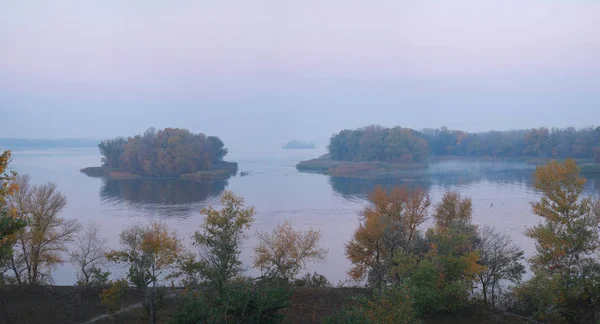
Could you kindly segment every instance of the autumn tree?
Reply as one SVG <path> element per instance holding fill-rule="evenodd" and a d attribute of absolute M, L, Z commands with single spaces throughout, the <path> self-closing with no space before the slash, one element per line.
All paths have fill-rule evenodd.
<path fill-rule="evenodd" d="M 220 202 L 222 207 L 220 210 L 210 207 L 203 209 L 200 213 L 205 216 L 199 230 L 194 234 L 195 243 L 200 249 L 200 260 L 197 268 L 201 275 L 210 284 L 220 289 L 228 281 L 240 273 L 241 269 L 241 263 L 239 259 L 242 241 L 245 237 L 244 230 L 249 228 L 254 219 L 255 211 L 253 207 L 245 207 L 243 198 L 236 196 L 232 191 L 225 191 L 221 196 Z"/>
<path fill-rule="evenodd" d="M 155 222 L 145 226 L 136 225 L 126 229 L 120 234 L 120 243 L 123 249 L 110 251 L 106 256 L 109 261 L 126 264 L 129 265 L 128 277 L 129 281 L 138 287 L 145 288 L 146 294 L 146 300 L 148 307 L 151 323 L 156 323 L 157 315 L 157 284 L 160 280 L 164 279 L 170 269 L 176 266 L 179 256 L 184 250 L 176 232 L 170 230 L 166 224 Z"/>
<path fill-rule="evenodd" d="M 525 266 L 521 263 L 524 258 L 524 253 L 518 246 L 513 244 L 509 236 L 498 231 L 492 227 L 485 226 L 479 230 L 479 243 L 475 247 L 479 252 L 480 259 L 479 263 L 485 267 L 484 271 L 477 273 L 478 282 L 481 284 L 481 290 L 483 294 L 484 302 L 488 303 L 488 294 L 491 298 L 491 305 L 495 306 L 496 295 L 501 291 L 500 281 L 505 280 L 515 283 L 519 283 L 525 271 Z"/>
<path fill-rule="evenodd" d="M 31 185 L 29 177 L 25 175 L 17 178 L 17 190 L 9 199 L 10 208 L 14 210 L 20 218 L 26 220 L 28 226 L 15 234 L 16 242 L 10 266 L 16 282 L 20 284 L 35 284 L 51 282 L 50 270 L 64 261 L 63 254 L 67 252 L 68 243 L 72 242 L 80 226 L 77 220 L 69 220 L 59 217 L 60 213 L 66 204 L 66 198 L 57 188 L 56 184 L 50 183 L 39 185 Z"/>
<path fill-rule="evenodd" d="M 388 191 L 378 186 L 369 197 L 370 205 L 364 208 L 360 215 L 360 223 L 351 241 L 346 244 L 346 255 L 354 265 L 349 274 L 354 280 L 361 280 L 369 276 L 369 281 L 380 287 L 385 279 L 395 253 L 399 251 L 406 252 L 412 252 L 413 246 L 418 228 L 427 218 L 427 212 L 430 202 L 429 195 L 419 190 L 411 191 L 404 188 L 397 187 Z"/>
<path fill-rule="evenodd" d="M 237 164 L 223 161 L 228 151 L 224 148 L 224 144 L 218 137 L 208 136 L 202 133 L 195 134 L 186 129 L 172 128 L 167 128 L 160 130 L 150 128 L 142 134 L 127 138 L 119 137 L 101 142 L 98 146 L 101 154 L 103 167 L 111 171 L 117 171 L 152 177 L 174 177 L 193 174 L 198 172 L 216 169 L 227 171 L 237 171 Z"/>
<path fill-rule="evenodd" d="M 290 222 L 286 220 L 275 228 L 271 233 L 259 232 L 258 237 L 260 242 L 255 248 L 254 267 L 261 269 L 261 271 L 269 276 L 281 278 L 288 280 L 293 279 L 305 266 L 307 262 L 317 262 L 325 259 L 327 250 L 319 247 L 322 236 L 320 231 L 311 229 L 304 232 L 294 230 L 291 226 Z"/>
<path fill-rule="evenodd" d="M 2 272 L 10 262 L 13 251 L 13 246 L 15 242 L 15 233 L 27 225 L 26 221 L 18 217 L 14 209 L 11 210 L 7 204 L 7 199 L 17 191 L 18 187 L 16 181 L 17 174 L 13 171 L 8 171 L 11 155 L 11 151 L 4 151 L 0 157 L 0 285 L 4 280 Z"/>
<path fill-rule="evenodd" d="M 78 270 L 77 275 L 77 285 L 101 285 L 107 281 L 108 272 L 103 272 L 100 268 L 106 260 L 105 255 L 107 251 L 107 239 L 100 236 L 100 226 L 95 223 L 90 223 L 83 233 L 77 236 L 76 241 L 73 248 L 69 254 L 71 263 L 76 266 Z"/>
<path fill-rule="evenodd" d="M 470 198 L 463 198 L 458 191 L 451 191 L 444 194 L 441 201 L 435 206 L 434 217 L 435 223 L 437 228 L 448 228 L 454 221 L 465 222 L 469 222 L 471 219 L 473 210 L 472 207 L 472 202 Z"/>
<path fill-rule="evenodd" d="M 535 292 L 543 287 L 553 287 L 548 291 L 553 307 L 548 308 L 542 303 L 533 306 L 536 317 L 558 322 L 585 322 L 598 320 L 588 317 L 597 314 L 600 297 L 600 265 L 597 258 L 599 252 L 598 222 L 593 212 L 591 199 L 582 196 L 586 179 L 579 176 L 579 168 L 574 160 L 568 158 L 563 164 L 552 160 L 544 166 L 538 166 L 535 173 L 536 179 L 535 186 L 542 194 L 541 200 L 532 203 L 532 212 L 542 218 L 543 222 L 528 229 L 526 235 L 535 241 L 536 253 L 530 260 L 534 276 L 531 282 L 537 282 L 537 285 L 526 285 L 516 292 L 522 296 L 541 295 Z"/>
<path fill-rule="evenodd" d="M 8 170 L 11 159 L 11 151 L 4 151 L 0 156 L 0 249 L 9 239 L 13 234 L 26 225 L 26 221 L 15 216 L 14 210 L 11 210 L 7 204 L 7 198 L 14 194 L 18 190 L 18 185 L 16 181 L 17 175 L 15 171 L 10 171 Z M 12 240 L 10 243 L 14 243 Z"/>

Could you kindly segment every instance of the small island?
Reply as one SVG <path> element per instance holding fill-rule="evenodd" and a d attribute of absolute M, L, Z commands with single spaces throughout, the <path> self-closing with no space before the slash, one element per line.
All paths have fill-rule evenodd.
<path fill-rule="evenodd" d="M 312 149 L 316 148 L 315 144 L 312 142 L 307 142 L 295 140 L 292 140 L 286 143 L 287 144 L 282 145 L 282 149 Z"/>
<path fill-rule="evenodd" d="M 189 180 L 219 180 L 226 179 L 237 172 L 237 163 L 222 160 L 228 152 L 223 143 L 218 137 L 205 135 L 201 133 L 195 134 L 186 129 L 168 128 L 157 131 L 152 127 L 142 135 L 126 138 L 119 137 L 103 141 L 98 145 L 102 158 L 102 166 L 85 168 L 80 171 L 87 175 L 95 177 L 108 177 L 116 179 L 149 178 L 177 178 Z"/>
<path fill-rule="evenodd" d="M 473 133 L 445 128 L 418 131 L 408 128 L 397 127 L 389 128 L 376 125 L 352 130 L 343 130 L 330 138 L 327 154 L 315 159 L 300 162 L 297 166 L 298 171 L 325 173 L 334 176 L 370 177 L 387 176 L 428 169 L 432 164 L 450 161 L 473 162 L 506 162 L 526 164 L 530 167 L 546 163 L 549 159 L 561 160 L 572 158 L 579 160 L 582 173 L 600 173 L 600 127 L 589 127 L 578 129 L 571 127 L 562 129 L 545 127 L 523 130 L 494 131 Z"/>

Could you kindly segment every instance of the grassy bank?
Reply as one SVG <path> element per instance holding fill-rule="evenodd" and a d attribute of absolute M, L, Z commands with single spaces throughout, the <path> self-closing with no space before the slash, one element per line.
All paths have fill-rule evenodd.
<path fill-rule="evenodd" d="M 363 162 L 341 161 L 334 161 L 325 156 L 319 158 L 300 162 L 296 167 L 299 171 L 322 173 L 334 176 L 349 176 L 372 177 L 397 174 L 410 171 L 423 170 L 427 168 L 428 165 L 416 163 L 397 163 L 375 162 Z"/>
<path fill-rule="evenodd" d="M 237 173 L 237 163 L 233 162 L 224 162 L 215 166 L 213 169 L 209 170 L 186 174 L 168 178 L 198 181 L 225 180 Z M 146 177 L 131 173 L 117 171 L 106 167 L 86 167 L 79 171 L 91 177 L 104 177 L 112 179 L 153 179 L 156 177 Z"/>

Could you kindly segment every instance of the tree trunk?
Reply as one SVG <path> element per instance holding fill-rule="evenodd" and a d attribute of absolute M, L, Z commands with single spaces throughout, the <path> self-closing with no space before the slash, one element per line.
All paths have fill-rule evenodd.
<path fill-rule="evenodd" d="M 483 293 L 484 301 L 487 305 L 487 285 L 483 283 L 482 282 L 482 287 Z"/>
<path fill-rule="evenodd" d="M 491 291 L 492 297 L 491 295 L 492 301 L 492 306 L 495 306 L 495 289 L 496 283 L 495 279 L 492 283 Z"/>

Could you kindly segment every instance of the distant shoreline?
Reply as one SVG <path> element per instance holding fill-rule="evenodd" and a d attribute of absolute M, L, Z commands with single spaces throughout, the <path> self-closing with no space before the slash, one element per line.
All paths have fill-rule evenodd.
<path fill-rule="evenodd" d="M 412 173 L 417 173 L 429 170 L 434 166 L 452 162 L 479 163 L 502 163 L 521 164 L 524 168 L 533 169 L 538 165 L 544 164 L 551 159 L 535 157 L 507 158 L 479 157 L 459 157 L 447 156 L 430 158 L 428 163 L 369 161 L 341 161 L 331 160 L 327 154 L 317 158 L 300 162 L 296 165 L 296 169 L 301 172 L 316 173 L 342 177 L 355 177 L 362 178 L 391 176 Z M 596 163 L 591 163 L 584 159 L 579 165 L 583 174 L 600 174 L 600 164 Z"/>
<path fill-rule="evenodd" d="M 167 177 L 162 176 L 160 177 L 150 177 L 126 172 L 122 172 L 104 167 L 87 167 L 79 170 L 83 173 L 90 177 L 106 178 L 114 180 L 135 179 L 176 179 L 196 181 L 205 181 L 226 180 L 237 174 L 237 163 L 233 162 L 227 162 L 228 168 L 220 168 L 175 176 Z"/>

